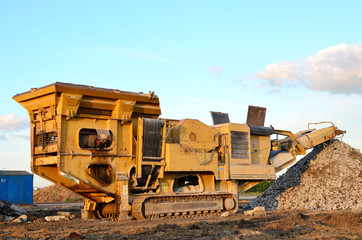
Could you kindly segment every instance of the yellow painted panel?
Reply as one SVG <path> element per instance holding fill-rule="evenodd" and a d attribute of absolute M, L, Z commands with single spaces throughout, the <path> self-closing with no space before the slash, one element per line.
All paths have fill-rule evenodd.
<path fill-rule="evenodd" d="M 180 121 L 175 127 L 171 129 L 169 136 L 168 142 L 178 143 L 191 146 L 194 150 L 195 149 L 202 151 L 209 151 L 218 146 L 219 142 L 219 132 L 215 129 L 205 124 L 198 120 L 189 119 L 185 119 Z"/>
<path fill-rule="evenodd" d="M 251 135 L 251 154 L 252 164 L 258 164 L 267 165 L 270 152 L 271 148 L 270 136 L 263 136 Z"/>
<path fill-rule="evenodd" d="M 21 105 L 29 111 L 33 111 L 33 110 L 45 108 L 51 106 L 56 105 L 56 98 L 54 94 L 48 94 L 50 95 L 45 95 L 38 98 L 32 98 L 26 99 L 21 102 L 19 102 Z M 14 97 L 15 101 L 16 100 L 18 99 Z"/>
<path fill-rule="evenodd" d="M 315 146 L 326 141 L 331 139 L 335 137 L 335 127 L 329 127 L 327 128 L 319 129 L 305 135 L 297 139 L 299 140 L 299 141 L 305 149 L 313 148 Z"/>
<path fill-rule="evenodd" d="M 58 158 L 57 156 L 50 156 L 46 157 L 34 158 L 34 165 L 38 166 L 43 165 L 53 165 L 57 164 Z"/>
<path fill-rule="evenodd" d="M 226 153 L 224 153 L 228 155 L 228 159 L 230 159 L 230 164 L 251 164 L 251 159 L 250 148 L 251 150 L 250 141 L 250 129 L 248 125 L 242 124 L 230 123 L 226 123 L 228 124 L 223 124 L 215 125 L 214 128 L 215 128 L 222 134 L 226 134 L 227 143 Z M 248 134 L 247 137 L 248 142 L 249 140 L 248 149 L 248 158 L 244 159 L 232 158 L 231 150 L 232 152 L 231 145 L 232 145 L 231 140 L 231 132 L 233 131 L 240 132 L 244 132 Z"/>
<path fill-rule="evenodd" d="M 166 164 L 165 171 L 186 171 L 195 172 L 210 171 L 216 174 L 218 170 L 217 161 L 217 152 L 210 153 L 204 152 L 196 152 L 191 146 L 180 144 L 166 144 Z"/>
<path fill-rule="evenodd" d="M 57 152 L 58 147 L 57 144 L 50 144 L 52 145 L 47 145 L 43 150 L 42 146 L 40 146 L 34 147 L 34 154 L 38 154 L 51 153 Z"/>
<path fill-rule="evenodd" d="M 243 179 L 254 180 L 252 179 L 259 180 L 265 180 L 276 179 L 274 166 L 268 165 L 262 165 L 253 164 L 249 165 L 231 165 L 230 168 L 231 175 L 231 179 Z"/>

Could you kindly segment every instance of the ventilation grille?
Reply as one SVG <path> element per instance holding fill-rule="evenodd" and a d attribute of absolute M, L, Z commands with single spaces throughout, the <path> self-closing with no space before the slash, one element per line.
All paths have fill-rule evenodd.
<path fill-rule="evenodd" d="M 230 157 L 237 159 L 249 159 L 249 145 L 248 132 L 243 132 L 231 131 L 231 152 L 232 156 Z"/>
<path fill-rule="evenodd" d="M 161 153 L 162 137 L 162 133 L 163 121 L 162 121 L 158 119 L 154 119 L 144 118 L 143 141 L 143 155 L 146 157 L 160 157 Z"/>

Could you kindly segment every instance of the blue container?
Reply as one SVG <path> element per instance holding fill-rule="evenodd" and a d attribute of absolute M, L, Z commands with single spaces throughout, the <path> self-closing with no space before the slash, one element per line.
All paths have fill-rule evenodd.
<path fill-rule="evenodd" d="M 25 171 L 0 171 L 0 199 L 8 201 L 12 203 L 12 204 L 31 205 L 33 204 L 33 175 Z"/>

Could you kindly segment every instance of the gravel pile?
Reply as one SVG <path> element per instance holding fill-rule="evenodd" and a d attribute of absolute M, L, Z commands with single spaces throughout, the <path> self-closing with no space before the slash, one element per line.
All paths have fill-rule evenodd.
<path fill-rule="evenodd" d="M 257 206 L 263 206 L 266 210 L 283 209 L 303 209 L 340 210 L 362 210 L 362 155 L 359 150 L 353 148 L 347 144 L 339 141 L 334 142 L 317 146 L 307 155 L 290 168 L 286 173 L 281 176 L 260 196 L 248 204 L 243 206 L 242 209 L 251 209 Z"/>

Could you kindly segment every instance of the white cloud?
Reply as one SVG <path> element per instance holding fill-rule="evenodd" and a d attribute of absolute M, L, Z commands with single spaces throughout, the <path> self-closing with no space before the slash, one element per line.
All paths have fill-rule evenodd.
<path fill-rule="evenodd" d="M 28 127 L 28 119 L 27 121 L 26 117 L 18 117 L 13 113 L 10 114 L 1 116 L 0 117 L 0 130 L 10 132 L 20 130 L 25 128 Z"/>
<path fill-rule="evenodd" d="M 28 127 L 29 122 L 26 117 L 18 117 L 13 113 L 10 114 L 1 116 L 0 117 L 0 140 L 7 140 L 9 135 L 8 133 L 11 132 L 15 132 L 24 129 Z M 13 135 L 24 139 L 25 139 L 25 136 L 21 135 Z"/>
<path fill-rule="evenodd" d="M 299 78 L 298 74 L 297 73 L 298 67 L 298 63 L 296 62 L 278 62 L 271 64 L 267 65 L 266 69 L 256 75 L 260 79 L 266 80 L 270 82 L 274 85 L 281 86 L 284 82 L 288 80 L 293 82 L 298 80 Z"/>
<path fill-rule="evenodd" d="M 221 67 L 212 66 L 209 70 L 210 71 L 214 74 L 215 77 L 220 77 L 221 73 L 223 70 L 223 68 Z"/>
<path fill-rule="evenodd" d="M 267 81 L 273 86 L 285 86 L 295 83 L 299 83 L 311 89 L 331 92 L 336 93 L 362 93 L 362 43 L 352 45 L 340 44 L 323 49 L 316 54 L 308 57 L 308 58 L 298 62 L 297 61 L 289 62 L 278 62 L 268 65 L 265 70 L 264 70 L 256 74 L 257 78 Z"/>

